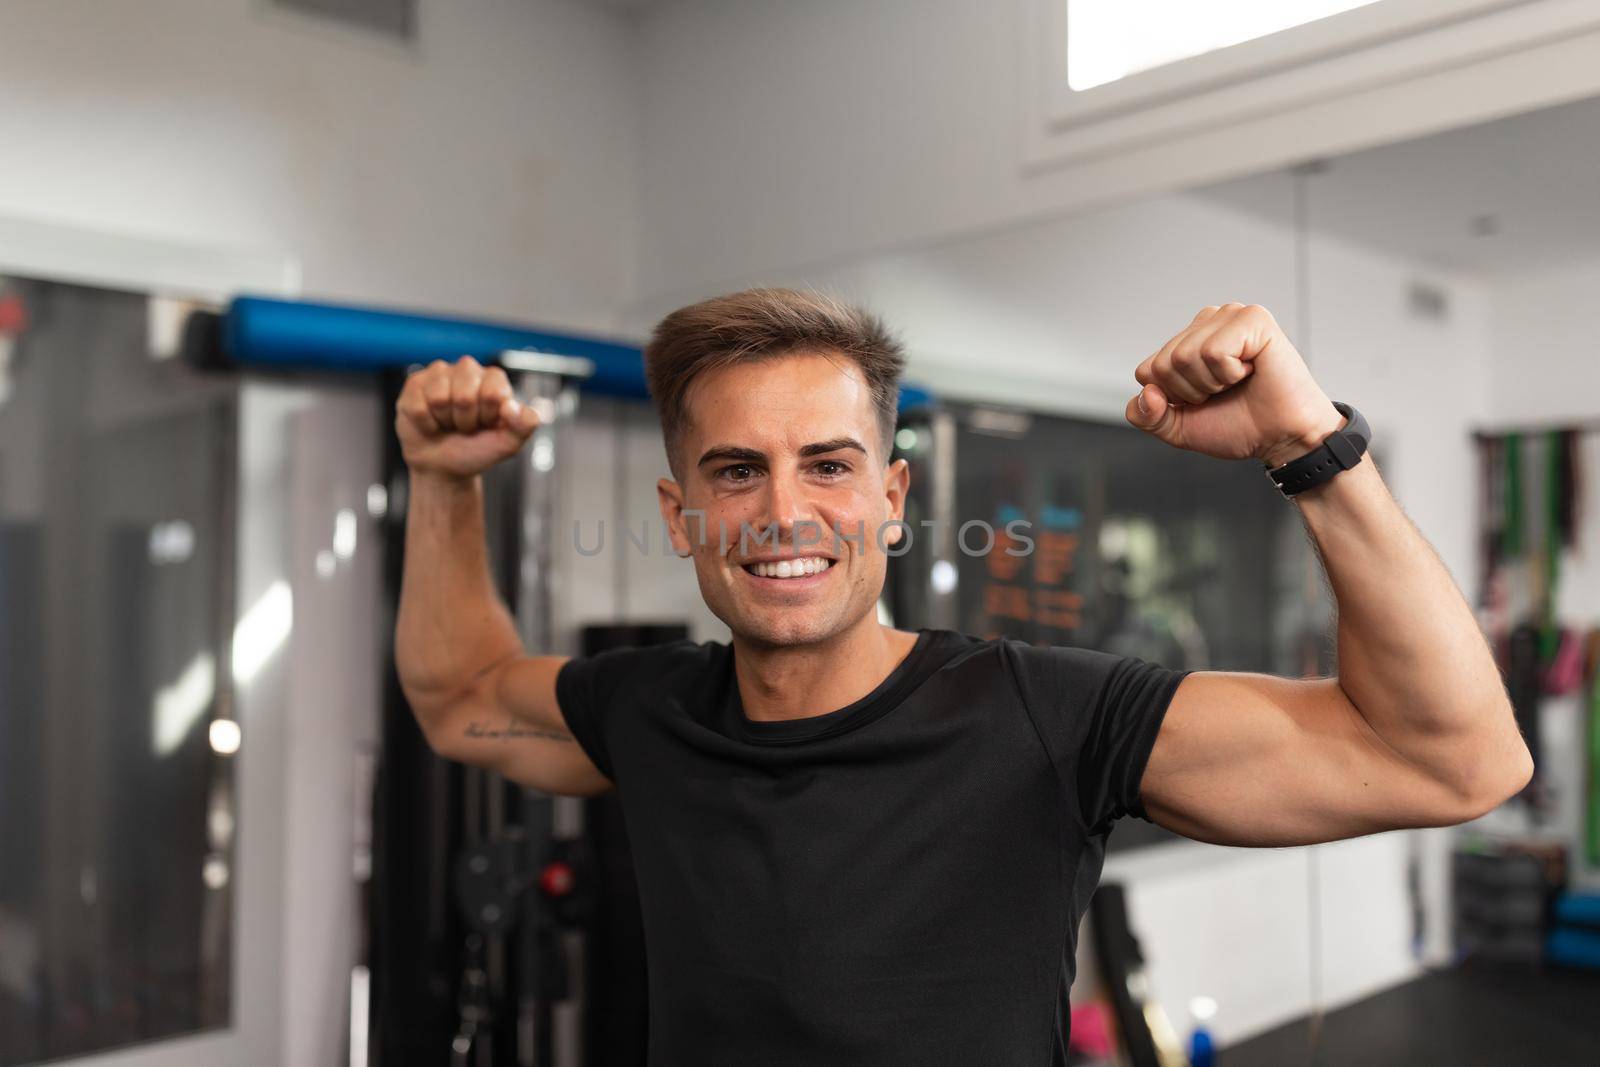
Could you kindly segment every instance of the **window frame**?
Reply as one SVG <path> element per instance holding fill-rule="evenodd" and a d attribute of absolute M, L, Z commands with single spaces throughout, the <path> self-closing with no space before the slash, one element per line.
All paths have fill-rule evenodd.
<path fill-rule="evenodd" d="M 1600 27 L 1600 6 L 1563 0 L 1384 0 L 1222 49 L 1167 64 L 1084 90 L 1072 90 L 1068 82 L 1068 4 L 1073 0 L 1023 0 L 1030 6 L 1026 45 L 1030 50 L 1024 169 L 1041 169 L 1136 149 L 1164 137 L 1192 133 L 1206 126 L 1285 112 L 1502 54 L 1522 51 L 1575 32 Z"/>

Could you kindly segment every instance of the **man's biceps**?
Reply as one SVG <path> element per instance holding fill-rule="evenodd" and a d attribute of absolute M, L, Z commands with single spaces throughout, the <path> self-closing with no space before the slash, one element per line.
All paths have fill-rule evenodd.
<path fill-rule="evenodd" d="M 1201 671 L 1189 674 L 1174 692 L 1158 733 L 1152 756 L 1152 763 L 1160 756 L 1163 763 L 1205 764 L 1218 763 L 1236 765 L 1239 759 L 1293 744 L 1305 721 L 1316 716 L 1308 710 L 1327 701 L 1326 694 L 1305 682 L 1246 672 Z"/>
<path fill-rule="evenodd" d="M 1153 821 L 1187 837 L 1220 844 L 1274 846 L 1328 841 L 1405 826 L 1441 824 L 1451 814 L 1446 795 L 1386 746 L 1369 737 L 1370 728 L 1334 679 L 1288 679 L 1271 676 L 1207 672 L 1189 676 L 1197 682 L 1181 704 L 1176 697 L 1153 750 L 1140 793 Z"/>
<path fill-rule="evenodd" d="M 1334 725 L 1340 716 L 1337 697 L 1321 679 L 1299 680 L 1254 673 L 1208 671 L 1189 674 L 1176 690 L 1158 732 L 1141 783 L 1141 793 L 1173 806 L 1184 807 L 1198 792 L 1233 788 L 1247 781 L 1265 781 L 1297 765 L 1308 770 L 1334 739 L 1330 734 L 1348 732 L 1343 724 Z"/>
<path fill-rule="evenodd" d="M 488 703 L 502 715 L 526 721 L 549 733 L 567 737 L 571 735 L 558 704 L 556 685 L 557 676 L 569 657 L 559 656 L 525 656 L 505 666 L 492 681 Z"/>

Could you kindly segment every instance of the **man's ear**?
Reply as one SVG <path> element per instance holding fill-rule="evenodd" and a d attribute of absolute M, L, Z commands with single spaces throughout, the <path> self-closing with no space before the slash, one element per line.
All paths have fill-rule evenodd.
<path fill-rule="evenodd" d="M 903 520 L 906 499 L 910 483 L 909 464 L 905 457 L 894 461 L 886 468 L 885 481 L 885 494 L 889 504 L 890 516 L 891 520 Z M 904 529 L 897 523 L 886 530 L 883 540 L 889 547 L 898 544 L 904 534 Z"/>
<path fill-rule="evenodd" d="M 675 480 L 661 478 L 657 484 L 659 510 L 675 552 L 681 559 L 692 555 L 692 540 L 687 526 L 682 489 Z"/>

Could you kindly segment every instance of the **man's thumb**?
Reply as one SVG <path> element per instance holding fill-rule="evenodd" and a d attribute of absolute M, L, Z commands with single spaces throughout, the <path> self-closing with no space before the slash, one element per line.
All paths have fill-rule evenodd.
<path fill-rule="evenodd" d="M 1166 396 L 1158 386 L 1150 384 L 1144 386 L 1140 393 L 1129 401 L 1126 408 L 1126 417 L 1130 424 L 1163 439 L 1172 419 L 1173 412 Z"/>

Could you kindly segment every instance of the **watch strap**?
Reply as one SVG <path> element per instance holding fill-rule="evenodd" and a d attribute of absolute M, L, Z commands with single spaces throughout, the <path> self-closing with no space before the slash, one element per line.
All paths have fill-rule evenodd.
<path fill-rule="evenodd" d="M 1364 417 L 1350 405 L 1335 401 L 1332 406 L 1346 418 L 1346 425 L 1328 436 L 1320 446 L 1306 455 L 1268 471 L 1268 476 L 1285 496 L 1292 496 L 1325 483 L 1341 472 L 1357 465 L 1369 447 L 1371 431 Z"/>

